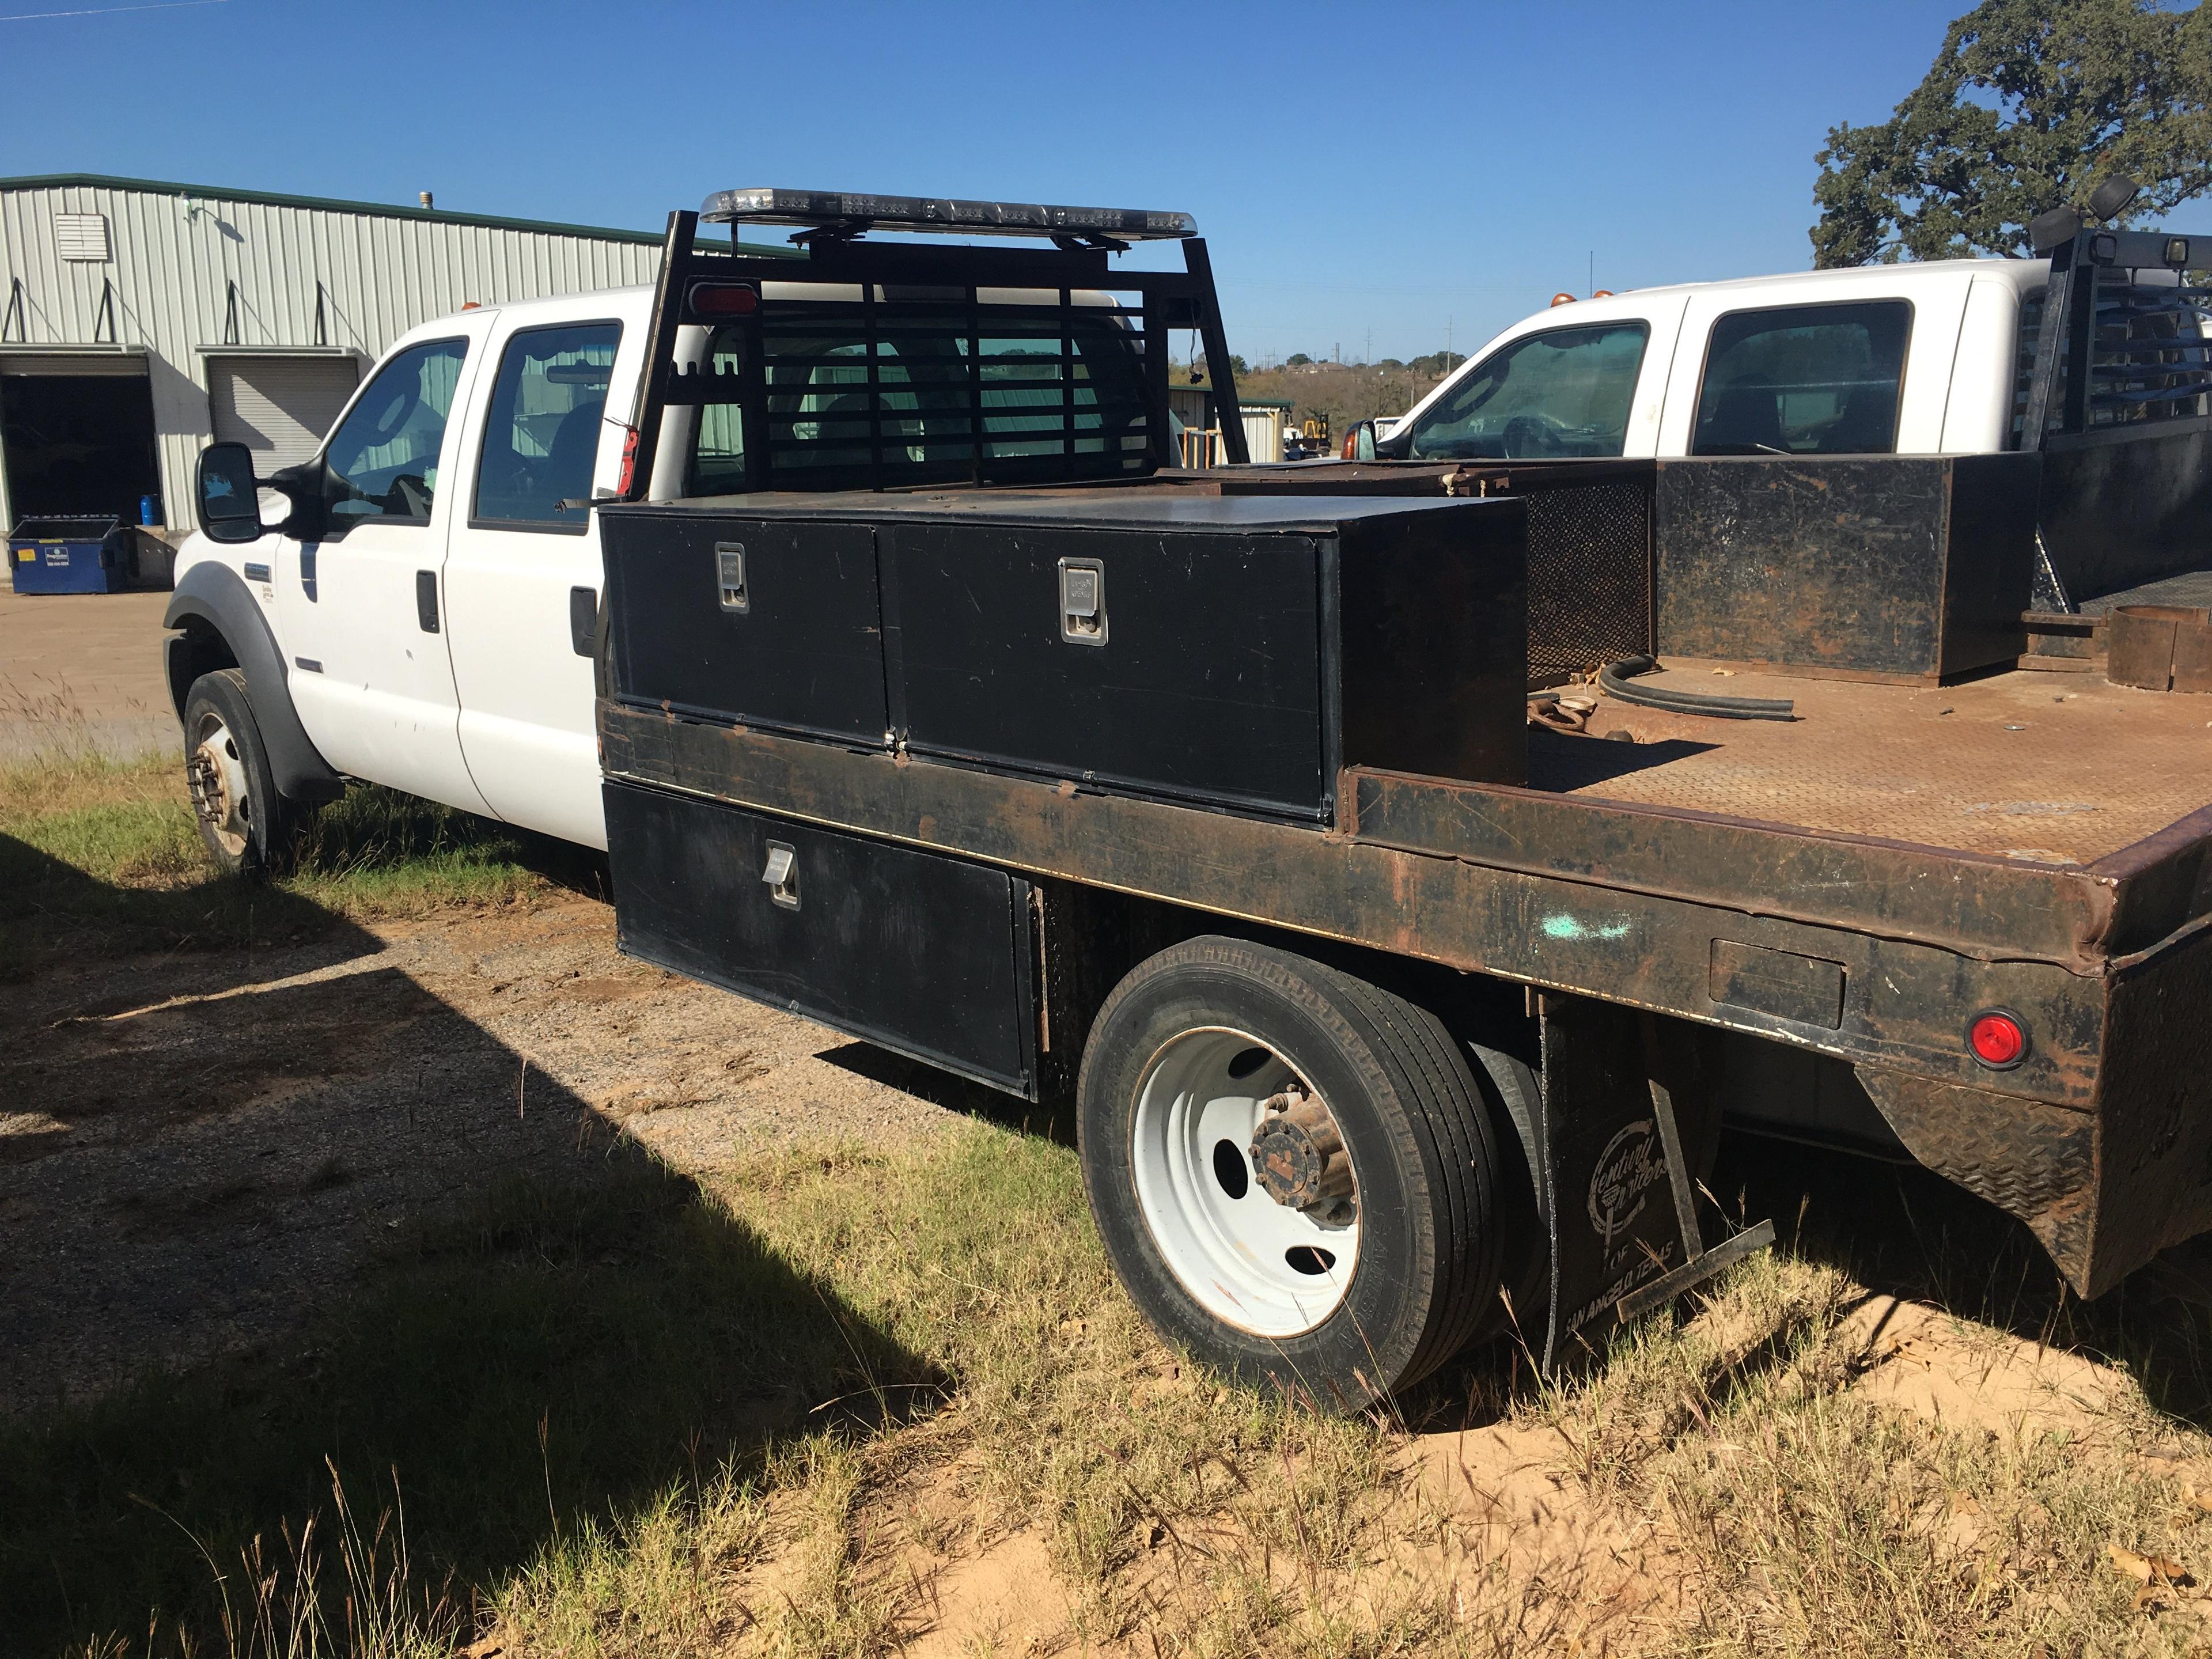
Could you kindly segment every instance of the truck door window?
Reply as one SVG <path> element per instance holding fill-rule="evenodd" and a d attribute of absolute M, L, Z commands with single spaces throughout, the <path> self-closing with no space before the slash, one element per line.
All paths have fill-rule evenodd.
<path fill-rule="evenodd" d="M 617 322 L 588 322 L 517 331 L 505 347 L 486 420 L 471 525 L 583 533 L 587 516 L 580 510 L 562 511 L 561 502 L 589 498 L 609 382 L 622 329 Z"/>
<path fill-rule="evenodd" d="M 1627 422 L 1649 332 L 1647 323 L 1631 321 L 1547 331 L 1512 342 L 1475 366 L 1419 419 L 1410 435 L 1410 454 L 1417 459 L 1512 459 L 1620 456 L 1625 447 Z"/>
<path fill-rule="evenodd" d="M 325 538 L 337 540 L 355 524 L 369 520 L 427 526 L 438 481 L 440 451 L 468 342 L 456 339 L 424 343 L 401 352 L 380 370 L 333 433 L 325 449 L 325 461 L 335 488 Z"/>
<path fill-rule="evenodd" d="M 1901 383 L 1913 313 L 1910 301 L 1896 300 L 1786 307 L 1728 313 L 1715 322 L 1700 388 L 1692 454 L 1699 456 L 1770 454 L 1828 455 L 1893 453 Z"/>

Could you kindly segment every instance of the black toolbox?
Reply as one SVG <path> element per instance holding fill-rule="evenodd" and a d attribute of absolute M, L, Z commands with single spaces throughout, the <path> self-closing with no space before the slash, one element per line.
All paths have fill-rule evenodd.
<path fill-rule="evenodd" d="M 611 866 L 615 870 L 618 945 L 625 953 L 793 1012 L 988 1083 L 1034 1097 L 1036 1091 L 1038 974 L 1030 884 L 1000 868 L 634 785 L 609 781 L 603 787 Z"/>
<path fill-rule="evenodd" d="M 746 498 L 602 507 L 611 623 L 610 694 L 619 702 L 696 720 L 784 731 L 1151 796 L 1315 822 L 1333 818 L 1338 768 L 1355 764 L 1476 781 L 1524 783 L 1527 659 L 1525 509 L 1521 501 L 1219 496 L 1135 489 Z"/>

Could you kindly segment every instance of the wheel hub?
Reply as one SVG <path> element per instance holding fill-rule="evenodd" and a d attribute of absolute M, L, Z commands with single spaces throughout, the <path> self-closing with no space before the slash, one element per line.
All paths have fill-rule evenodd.
<path fill-rule="evenodd" d="M 1295 1209 L 1328 1212 L 1352 1198 L 1354 1188 L 1350 1160 L 1333 1115 L 1323 1103 L 1304 1092 L 1287 1091 L 1273 1095 L 1261 1103 L 1261 1116 L 1249 1148 L 1254 1175 L 1262 1190 L 1277 1203 Z"/>
<path fill-rule="evenodd" d="M 223 850 L 234 859 L 246 848 L 251 810 L 245 768 L 232 734 L 220 720 L 210 719 L 204 724 L 186 768 L 194 813 Z"/>

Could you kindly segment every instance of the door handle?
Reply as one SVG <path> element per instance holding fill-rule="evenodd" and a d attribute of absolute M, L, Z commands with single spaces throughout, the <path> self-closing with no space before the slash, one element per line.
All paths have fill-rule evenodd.
<path fill-rule="evenodd" d="M 800 906 L 799 877 L 795 860 L 795 848 L 788 843 L 771 841 L 767 843 L 767 857 L 761 881 L 769 887 L 771 902 L 782 908 L 796 909 Z"/>
<path fill-rule="evenodd" d="M 437 575 L 434 570 L 419 570 L 416 578 L 416 594 L 419 624 L 422 632 L 435 634 L 440 631 Z"/>
<path fill-rule="evenodd" d="M 1059 562 L 1060 636 L 1064 641 L 1103 647 L 1108 639 L 1107 617 L 1104 599 L 1103 561 L 1094 558 L 1062 558 Z"/>
<path fill-rule="evenodd" d="M 598 592 L 589 586 L 571 586 L 569 596 L 569 617 L 573 652 L 578 656 L 590 658 L 595 655 L 598 621 Z"/>

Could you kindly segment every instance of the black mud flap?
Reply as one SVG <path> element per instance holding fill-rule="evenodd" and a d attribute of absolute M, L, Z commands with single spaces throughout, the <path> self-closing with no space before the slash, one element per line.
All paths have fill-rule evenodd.
<path fill-rule="evenodd" d="M 1590 1351 L 1608 1326 L 1656 1307 L 1774 1240 L 1773 1224 L 1765 1220 L 1706 1249 L 1696 1203 L 1696 1177 L 1709 1162 L 1718 1127 L 1718 1110 L 1693 1027 L 1588 999 L 1546 994 L 1540 1000 L 1543 1072 L 1529 1147 L 1550 1247 L 1550 1298 L 1541 1364 L 1550 1372 L 1572 1354 Z"/>

